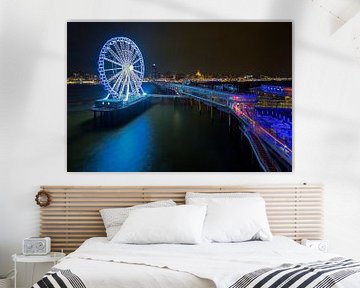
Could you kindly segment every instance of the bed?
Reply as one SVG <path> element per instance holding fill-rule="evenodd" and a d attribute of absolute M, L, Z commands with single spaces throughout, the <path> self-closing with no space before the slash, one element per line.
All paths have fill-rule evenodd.
<path fill-rule="evenodd" d="M 112 244 L 103 237 L 90 238 L 75 251 L 54 267 L 54 271 L 71 271 L 69 278 L 80 277 L 74 284 L 68 284 L 64 287 L 116 287 L 129 288 L 136 287 L 141 288 L 156 287 L 163 288 L 167 287 L 180 288 L 188 287 L 205 288 L 218 287 L 222 288 L 237 287 L 258 287 L 253 285 L 249 286 L 240 283 L 244 276 L 263 269 L 278 267 L 285 264 L 295 264 L 304 263 L 309 267 L 315 263 L 318 267 L 331 258 L 332 263 L 343 263 L 347 260 L 334 255 L 313 250 L 301 245 L 286 237 L 278 236 L 269 242 L 259 241 L 252 241 L 240 243 L 209 243 L 197 245 L 175 245 L 171 244 L 143 245 Z M 293 286 L 297 287 L 349 287 L 353 288 L 360 287 L 360 264 L 356 262 L 347 262 L 353 270 L 349 275 L 334 285 L 332 278 L 321 278 L 312 286 Z M 287 273 L 296 276 L 295 271 L 305 270 L 301 267 Z M 269 285 L 260 287 L 271 287 L 275 280 L 269 278 Z M 33 287 L 50 287 L 41 282 Z M 299 283 L 303 283 L 308 277 L 298 278 Z M 55 286 L 57 282 L 50 280 Z M 277 274 L 274 279 L 279 279 Z M 284 272 L 278 273 L 284 276 Z"/>
<path fill-rule="evenodd" d="M 69 254 L 37 283 L 32 287 L 125 287 L 175 287 L 216 287 L 220 288 L 251 287 L 257 288 L 273 287 L 314 287 L 318 288 L 333 287 L 346 287 L 353 288 L 360 287 L 360 262 L 313 250 L 299 244 L 299 240 L 306 238 L 317 239 L 322 238 L 322 202 L 321 187 L 317 185 L 294 185 L 277 187 L 271 186 L 213 187 L 129 187 L 79 187 L 47 186 L 42 188 L 51 195 L 52 201 L 51 205 L 42 209 L 41 215 L 42 235 L 53 236 L 53 250 L 63 247 Z M 184 203 L 185 191 L 208 192 L 260 192 L 265 199 L 271 229 L 274 235 L 272 241 L 249 241 L 237 243 L 202 243 L 197 245 L 167 244 L 138 245 L 113 243 L 104 237 L 90 237 L 93 236 L 105 236 L 104 227 L 97 224 L 99 215 L 94 212 L 104 207 L 127 207 L 136 204 L 165 199 L 173 199 L 180 204 Z"/>

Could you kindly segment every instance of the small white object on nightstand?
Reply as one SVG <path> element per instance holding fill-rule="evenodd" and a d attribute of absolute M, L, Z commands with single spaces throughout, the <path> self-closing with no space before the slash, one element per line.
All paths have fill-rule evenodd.
<path fill-rule="evenodd" d="M 50 253 L 51 245 L 51 238 L 49 237 L 30 237 L 23 240 L 23 244 L 22 253 L 25 255 L 46 255 Z"/>
<path fill-rule="evenodd" d="M 301 244 L 312 249 L 317 250 L 323 252 L 327 252 L 328 250 L 328 242 L 324 240 L 315 240 L 303 239 L 301 242 Z"/>
<path fill-rule="evenodd" d="M 54 265 L 58 263 L 58 261 L 64 257 L 65 257 L 65 253 L 55 252 L 50 252 L 50 253 L 46 255 L 36 256 L 29 256 L 22 254 L 16 254 L 12 255 L 12 258 L 14 262 L 15 277 L 14 278 L 14 288 L 18 287 L 17 286 L 16 280 L 17 272 L 17 263 L 33 263 L 34 265 L 37 263 L 44 263 L 48 262 L 51 263 L 51 261 Z M 33 281 L 34 271 L 34 267 L 33 265 L 32 271 L 31 286 L 34 284 Z"/>

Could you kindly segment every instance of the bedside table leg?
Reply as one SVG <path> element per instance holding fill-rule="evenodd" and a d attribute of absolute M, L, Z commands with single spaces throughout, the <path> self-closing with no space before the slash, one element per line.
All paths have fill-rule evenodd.
<path fill-rule="evenodd" d="M 35 262 L 32 266 L 31 282 L 31 286 L 29 287 L 33 286 L 34 282 L 33 278 L 34 280 L 34 272 L 36 264 Z"/>
<path fill-rule="evenodd" d="M 14 260 L 14 288 L 17 288 L 17 267 L 16 260 Z"/>

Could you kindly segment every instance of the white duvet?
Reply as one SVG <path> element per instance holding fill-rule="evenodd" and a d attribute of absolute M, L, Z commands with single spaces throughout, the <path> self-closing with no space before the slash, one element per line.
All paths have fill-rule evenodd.
<path fill-rule="evenodd" d="M 197 245 L 176 245 L 170 244 L 148 245 L 113 244 L 109 242 L 104 238 L 92 238 L 88 240 L 75 251 L 54 267 L 61 269 L 69 269 L 81 278 L 87 288 L 99 287 L 144 288 L 172 288 L 189 287 L 198 288 L 209 287 L 228 288 L 243 275 L 265 267 L 275 267 L 285 263 L 305 263 L 320 260 L 326 260 L 338 256 L 311 250 L 285 237 L 274 237 L 273 241 L 255 241 L 239 243 L 208 243 Z M 336 287 L 360 288 L 360 272 L 340 281 Z"/>

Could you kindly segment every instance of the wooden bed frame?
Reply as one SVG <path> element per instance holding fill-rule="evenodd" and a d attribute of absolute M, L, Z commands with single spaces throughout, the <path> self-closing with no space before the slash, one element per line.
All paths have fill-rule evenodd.
<path fill-rule="evenodd" d="M 83 241 L 91 237 L 107 235 L 98 209 L 116 207 L 126 207 L 158 200 L 172 199 L 179 204 L 184 204 L 185 192 L 201 192 L 208 193 L 231 192 L 259 192 L 266 201 L 267 213 L 271 229 L 273 234 L 287 236 L 297 241 L 304 239 L 322 239 L 323 214 L 322 199 L 322 185 L 313 185 L 301 184 L 295 185 L 240 186 L 138 186 L 42 186 L 41 189 L 49 193 L 52 201 L 49 206 L 41 208 L 40 225 L 40 232 L 42 237 L 49 236 L 52 240 L 52 251 L 58 251 L 62 250 L 67 253 L 73 251 L 81 245 Z"/>

